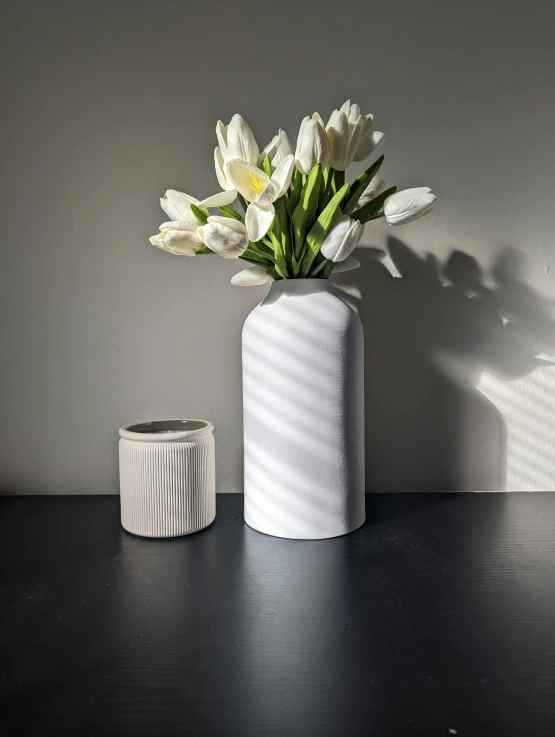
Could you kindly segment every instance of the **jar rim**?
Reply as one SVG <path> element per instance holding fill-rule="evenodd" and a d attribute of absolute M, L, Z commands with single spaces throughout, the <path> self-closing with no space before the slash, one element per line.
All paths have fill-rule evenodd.
<path fill-rule="evenodd" d="M 206 420 L 189 418 L 176 418 L 172 419 L 155 420 L 128 424 L 121 427 L 119 433 L 121 438 L 135 441 L 162 442 L 172 442 L 202 438 L 212 434 L 214 427 L 212 423 Z"/>

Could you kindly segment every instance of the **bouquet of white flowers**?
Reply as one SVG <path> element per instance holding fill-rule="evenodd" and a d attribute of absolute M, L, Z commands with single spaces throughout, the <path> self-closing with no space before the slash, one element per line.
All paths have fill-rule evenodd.
<path fill-rule="evenodd" d="M 345 172 L 352 163 L 366 160 L 383 144 L 384 134 L 373 130 L 373 114 L 361 115 L 359 106 L 348 101 L 338 110 L 334 110 L 326 126 L 318 112 L 302 120 L 295 152 L 286 133 L 282 129 L 261 152 L 249 126 L 242 116 L 235 114 L 227 127 L 219 120 L 216 130 L 219 145 L 214 152 L 216 174 L 222 191 L 201 201 L 189 195 L 170 189 L 159 202 L 170 221 L 160 225 L 160 233 L 150 239 L 151 244 L 176 255 L 217 254 L 225 258 L 242 259 L 252 265 L 231 278 L 233 284 L 245 286 L 286 279 L 328 278 L 333 271 L 347 271 L 360 265 L 351 255 L 361 237 L 365 223 L 384 217 L 391 226 L 406 223 L 431 212 L 436 199 L 427 186 L 398 192 L 376 177 L 385 157 L 380 157 L 352 183 L 345 182 Z M 243 210 L 243 215 L 230 206 L 237 198 Z M 217 210 L 222 214 L 212 215 L 209 210 Z"/>

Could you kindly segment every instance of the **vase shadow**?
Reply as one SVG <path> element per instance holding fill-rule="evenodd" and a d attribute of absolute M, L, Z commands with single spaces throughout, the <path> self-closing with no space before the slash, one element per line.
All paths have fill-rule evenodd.
<path fill-rule="evenodd" d="M 527 375 L 544 362 L 537 355 L 555 348 L 555 325 L 551 316 L 552 305 L 520 280 L 521 265 L 517 253 L 509 249 L 501 255 L 490 274 L 485 274 L 474 257 L 454 249 L 443 264 L 430 254 L 422 258 L 397 238 L 388 238 L 388 252 L 397 278 L 384 263 L 385 251 L 363 247 L 355 253 L 362 266 L 355 271 L 335 276 L 334 281 L 358 312 L 365 330 L 366 491 L 435 491 L 504 490 L 506 483 L 507 427 L 500 410 L 476 387 L 482 371 L 488 371 L 501 378 L 512 379 Z"/>

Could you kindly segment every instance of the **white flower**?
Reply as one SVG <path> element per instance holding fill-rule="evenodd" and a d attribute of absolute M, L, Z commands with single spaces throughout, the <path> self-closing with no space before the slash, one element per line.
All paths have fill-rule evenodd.
<path fill-rule="evenodd" d="M 384 214 L 387 221 L 390 225 L 396 225 L 408 223 L 421 217 L 429 213 L 433 208 L 435 204 L 436 198 L 431 192 L 430 187 L 420 187 L 407 189 L 393 194 L 386 199 L 384 205 Z"/>
<path fill-rule="evenodd" d="M 335 263 L 332 269 L 332 274 L 342 273 L 354 270 L 360 268 L 360 262 L 355 258 L 351 256 L 340 262 Z"/>
<path fill-rule="evenodd" d="M 375 131 L 367 134 L 363 134 L 360 139 L 354 159 L 354 161 L 363 161 L 378 150 L 383 144 L 385 140 L 385 134 L 379 131 Z"/>
<path fill-rule="evenodd" d="M 279 128 L 278 135 L 278 144 L 271 162 L 272 168 L 277 168 L 277 166 L 283 162 L 283 160 L 294 153 L 291 142 L 286 132 Z"/>
<path fill-rule="evenodd" d="M 337 170 L 346 170 L 354 160 L 360 141 L 361 137 L 366 125 L 360 113 L 359 105 L 351 105 L 348 100 L 339 110 L 334 110 L 328 122 L 326 129 L 330 147 L 330 157 L 329 162 L 331 167 Z"/>
<path fill-rule="evenodd" d="M 200 206 L 199 200 L 193 197 L 175 190 L 167 190 L 163 198 L 159 199 L 161 207 L 171 221 L 191 221 L 196 222 L 196 219 L 190 207 L 191 203 Z"/>
<path fill-rule="evenodd" d="M 203 242 L 201 237 L 198 233 L 198 223 L 195 221 L 175 221 L 165 223 L 160 226 L 160 234 L 153 236 L 149 239 L 151 244 L 161 249 L 176 255 L 194 256 L 197 252 L 203 248 Z"/>
<path fill-rule="evenodd" d="M 360 240 L 363 230 L 362 224 L 357 220 L 353 220 L 346 215 L 341 217 L 337 224 L 331 229 L 322 243 L 321 252 L 324 257 L 334 262 L 338 262 L 346 260 L 350 255 Z"/>
<path fill-rule="evenodd" d="M 385 181 L 377 176 L 372 178 L 368 186 L 364 191 L 359 200 L 356 206 L 357 209 L 360 209 L 382 192 L 385 188 Z"/>
<path fill-rule="evenodd" d="M 241 115 L 235 114 L 227 126 L 221 121 L 217 121 L 216 132 L 219 144 L 214 151 L 214 159 L 216 175 L 222 190 L 235 193 L 235 188 L 228 178 L 225 171 L 225 163 L 230 160 L 236 158 L 252 164 L 257 164 L 259 160 L 259 149 L 255 138 L 248 124 Z M 208 205 L 214 207 L 225 206 L 219 203 Z M 224 204 L 229 204 L 236 198 L 234 197 Z"/>
<path fill-rule="evenodd" d="M 236 192 L 233 188 L 232 190 L 218 193 L 207 198 L 201 201 L 187 194 L 179 192 L 175 190 L 167 190 L 163 198 L 160 199 L 160 204 L 166 215 L 174 221 L 197 221 L 189 205 L 194 204 L 208 214 L 208 208 L 213 207 L 222 207 L 230 204 L 236 199 Z"/>
<path fill-rule="evenodd" d="M 218 121 L 216 131 L 220 150 L 225 162 L 232 159 L 239 159 L 247 163 L 256 165 L 259 157 L 259 148 L 251 129 L 243 117 L 236 113 L 232 118 L 228 126 L 224 125 L 222 121 Z"/>
<path fill-rule="evenodd" d="M 197 228 L 197 234 L 208 248 L 224 258 L 233 259 L 239 258 L 244 252 L 248 246 L 249 241 L 245 225 L 239 221 L 233 218 L 217 216 L 209 216 L 206 224 Z"/>
<path fill-rule="evenodd" d="M 273 202 L 283 195 L 289 187 L 294 167 L 294 157 L 291 155 L 286 157 L 277 167 L 270 178 L 258 167 L 248 164 L 238 159 L 229 160 L 226 165 L 226 173 L 228 178 L 233 184 L 238 192 L 250 203 L 245 214 L 245 221 L 249 238 L 253 242 L 261 240 L 271 227 L 275 213 Z"/>
<path fill-rule="evenodd" d="M 319 115 L 315 113 L 312 118 L 306 116 L 301 123 L 297 141 L 297 145 L 295 153 L 295 164 L 297 169 L 304 175 L 308 175 L 312 169 L 317 163 L 321 163 L 323 168 L 327 166 L 330 152 L 330 148 L 326 132 L 323 126 Z"/>
<path fill-rule="evenodd" d="M 231 284 L 238 286 L 255 286 L 264 284 L 273 281 L 271 277 L 263 266 L 255 265 L 239 272 L 231 278 Z"/>

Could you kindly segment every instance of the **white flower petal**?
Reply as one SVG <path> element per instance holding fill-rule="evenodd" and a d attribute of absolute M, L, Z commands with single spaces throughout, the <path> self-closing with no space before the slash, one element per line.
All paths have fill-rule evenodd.
<path fill-rule="evenodd" d="M 360 263 L 355 257 L 349 256 L 344 260 L 340 262 L 335 263 L 332 269 L 332 274 L 342 273 L 354 270 L 360 268 Z"/>
<path fill-rule="evenodd" d="M 384 214 L 387 221 L 391 225 L 396 225 L 408 223 L 421 217 L 429 213 L 433 208 L 435 204 L 436 198 L 429 190 L 429 188 L 424 187 L 422 188 L 415 188 L 395 193 L 386 199 L 384 206 Z"/>
<path fill-rule="evenodd" d="M 295 165 L 294 155 L 290 154 L 283 159 L 283 160 L 277 167 L 273 173 L 271 180 L 276 189 L 276 195 L 273 200 L 280 198 L 286 192 L 290 185 Z"/>
<path fill-rule="evenodd" d="M 224 161 L 229 158 L 227 146 L 227 127 L 222 121 L 218 121 L 216 128 L 216 134 L 218 139 L 219 147 L 221 151 Z"/>
<path fill-rule="evenodd" d="M 325 238 L 321 248 L 321 252 L 324 257 L 334 262 L 338 262 L 346 260 L 350 255 L 358 243 L 362 234 L 363 228 L 360 222 L 344 215 L 332 229 Z"/>
<path fill-rule="evenodd" d="M 273 222 L 275 214 L 274 208 L 272 204 L 265 205 L 261 205 L 257 203 L 252 203 L 248 206 L 245 218 L 245 222 L 248 234 L 249 240 L 255 242 L 261 240 L 266 234 L 270 228 Z"/>
<path fill-rule="evenodd" d="M 321 247 L 321 252 L 324 257 L 334 262 L 338 260 L 336 257 L 342 248 L 343 242 L 348 235 L 351 224 L 351 218 L 347 215 L 343 215 L 337 223 L 328 233 L 325 238 Z"/>
<path fill-rule="evenodd" d="M 247 232 L 246 226 L 240 221 L 236 219 L 223 216 L 208 216 L 208 223 L 215 223 L 229 228 L 236 231 L 236 232 L 246 236 Z"/>
<path fill-rule="evenodd" d="M 172 221 L 161 224 L 159 230 L 161 231 L 168 230 L 172 229 L 177 230 L 181 229 L 184 230 L 196 231 L 198 227 L 198 222 L 195 218 L 195 220 L 181 221 Z"/>
<path fill-rule="evenodd" d="M 196 231 L 194 232 L 179 230 L 170 230 L 165 234 L 164 241 L 167 250 L 176 255 L 194 256 L 203 245 L 202 241 Z"/>
<path fill-rule="evenodd" d="M 252 286 L 261 285 L 273 280 L 267 272 L 264 267 L 255 265 L 239 272 L 231 278 L 231 284 L 238 286 Z"/>
<path fill-rule="evenodd" d="M 214 161 L 216 174 L 218 182 L 223 190 L 228 190 L 233 189 L 233 185 L 229 183 L 229 182 L 226 176 L 224 167 L 225 165 L 225 161 L 222 153 L 220 147 L 216 147 L 214 153 Z"/>
<path fill-rule="evenodd" d="M 199 201 L 195 198 L 184 193 L 174 190 L 167 190 L 164 196 L 160 201 L 161 207 L 171 220 L 177 221 L 190 220 L 195 219 L 190 207 L 191 204 L 199 205 Z"/>
<path fill-rule="evenodd" d="M 232 159 L 227 162 L 225 166 L 226 175 L 237 191 L 246 199 L 250 202 L 256 201 L 270 182 L 270 178 L 262 170 L 239 159 Z"/>
<path fill-rule="evenodd" d="M 346 152 L 349 142 L 349 126 L 347 116 L 343 111 L 335 110 L 332 114 L 326 127 L 326 131 L 330 147 L 330 154 L 329 163 L 332 168 L 339 170 L 343 170 L 347 167 L 344 165 Z"/>
<path fill-rule="evenodd" d="M 314 115 L 312 119 L 306 118 L 302 121 L 297 143 L 297 148 L 295 154 L 295 164 L 297 169 L 304 175 L 308 175 L 316 163 L 321 163 L 323 167 L 327 166 L 329 158 L 329 144 L 327 135 L 325 130 Z"/>
<path fill-rule="evenodd" d="M 278 149 L 280 142 L 280 136 L 278 132 L 273 138 L 264 148 L 260 153 L 258 161 L 258 166 L 261 167 L 267 155 L 268 157 L 269 155 L 270 161 L 274 158 Z"/>
<path fill-rule="evenodd" d="M 385 133 L 378 131 L 374 131 L 368 136 L 363 136 L 360 138 L 356 154 L 353 160 L 358 162 L 366 159 L 373 154 L 382 146 L 385 141 Z"/>
<path fill-rule="evenodd" d="M 233 227 L 229 227 L 225 224 L 211 220 L 199 230 L 204 242 L 206 246 L 219 255 L 225 258 L 232 259 L 239 258 L 244 252 L 248 245 L 248 239 L 245 233 L 240 231 Z M 234 220 L 232 219 L 222 218 L 222 220 Z M 232 221 L 235 223 L 240 221 Z"/>
<path fill-rule="evenodd" d="M 280 141 L 278 148 L 274 157 L 271 162 L 271 164 L 274 169 L 288 156 L 293 154 L 293 150 L 291 142 L 286 132 L 281 129 L 280 128 L 278 133 Z"/>
<path fill-rule="evenodd" d="M 227 149 L 229 159 L 236 158 L 248 163 L 255 165 L 258 163 L 259 153 L 259 149 L 254 136 L 248 124 L 241 115 L 237 114 L 233 116 L 227 130 Z"/>
<path fill-rule="evenodd" d="M 236 198 L 237 194 L 235 189 L 228 189 L 213 195 L 199 202 L 199 206 L 205 209 L 226 206 L 232 203 Z"/>

